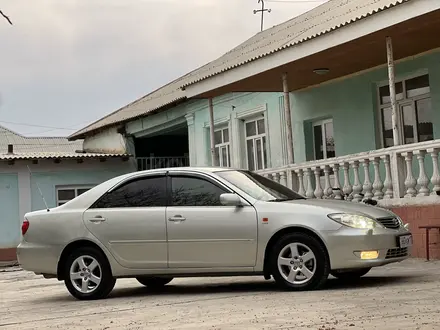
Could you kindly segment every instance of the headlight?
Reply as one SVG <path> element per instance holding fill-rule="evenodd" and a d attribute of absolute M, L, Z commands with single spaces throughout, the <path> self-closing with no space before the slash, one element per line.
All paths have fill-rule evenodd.
<path fill-rule="evenodd" d="M 379 223 L 372 219 L 368 217 L 360 215 L 354 214 L 339 213 L 337 214 L 329 214 L 328 217 L 333 220 L 340 223 L 341 224 L 350 227 L 358 229 L 373 229 L 377 227 L 382 227 Z"/>

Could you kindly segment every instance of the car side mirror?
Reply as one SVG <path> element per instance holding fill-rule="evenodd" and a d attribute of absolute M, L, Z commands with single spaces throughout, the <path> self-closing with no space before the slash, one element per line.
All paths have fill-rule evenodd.
<path fill-rule="evenodd" d="M 242 206 L 242 202 L 240 197 L 238 195 L 231 193 L 225 193 L 220 195 L 220 203 L 225 206 Z"/>

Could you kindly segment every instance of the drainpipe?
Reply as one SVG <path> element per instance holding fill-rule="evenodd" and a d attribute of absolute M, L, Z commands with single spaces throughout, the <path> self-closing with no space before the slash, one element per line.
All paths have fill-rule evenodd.
<path fill-rule="evenodd" d="M 284 107 L 286 124 L 287 136 L 287 148 L 288 160 L 288 164 L 293 164 L 294 162 L 293 147 L 292 126 L 292 122 L 290 104 L 290 97 L 287 79 L 287 72 L 282 75 L 283 88 L 284 98 Z"/>
<path fill-rule="evenodd" d="M 392 126 L 394 146 L 400 145 L 400 137 L 398 128 L 397 123 L 398 122 L 397 117 L 397 103 L 396 99 L 395 80 L 394 65 L 393 50 L 393 46 L 391 37 L 386 37 L 387 54 L 388 70 L 389 81 L 390 95 L 392 111 Z"/>
<path fill-rule="evenodd" d="M 212 166 L 217 166 L 216 162 L 215 151 L 214 129 L 214 117 L 213 106 L 213 102 L 212 98 L 210 98 L 208 99 L 209 105 L 209 109 L 210 129 L 210 144 L 211 158 L 211 162 Z"/>

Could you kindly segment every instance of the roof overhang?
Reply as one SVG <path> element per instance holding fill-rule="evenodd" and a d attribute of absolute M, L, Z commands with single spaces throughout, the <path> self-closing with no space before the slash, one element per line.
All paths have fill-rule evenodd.
<path fill-rule="evenodd" d="M 395 59 L 398 60 L 440 47 L 440 39 L 437 34 L 440 29 L 440 0 L 419 0 L 408 2 L 392 9 L 383 11 L 323 35 L 232 69 L 185 87 L 186 98 L 202 98 L 215 97 L 231 92 L 278 92 L 283 90 L 281 76 L 284 72 L 288 73 L 288 84 L 291 91 L 308 87 L 384 64 L 386 60 L 385 38 L 390 35 L 393 39 Z M 312 70 L 323 67 L 330 68 L 329 74 L 324 75 L 316 75 Z"/>

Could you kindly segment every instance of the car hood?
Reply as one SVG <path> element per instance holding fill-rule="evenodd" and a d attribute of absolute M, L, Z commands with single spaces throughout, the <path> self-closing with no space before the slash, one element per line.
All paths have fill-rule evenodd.
<path fill-rule="evenodd" d="M 320 207 L 327 210 L 327 212 L 342 213 L 353 213 L 361 215 L 365 215 L 374 218 L 381 218 L 395 216 L 392 212 L 382 208 L 368 205 L 361 203 L 351 202 L 347 201 L 333 200 L 305 199 L 307 200 L 295 200 L 284 202 L 286 203 L 298 205 L 303 205 L 315 207 Z"/>

